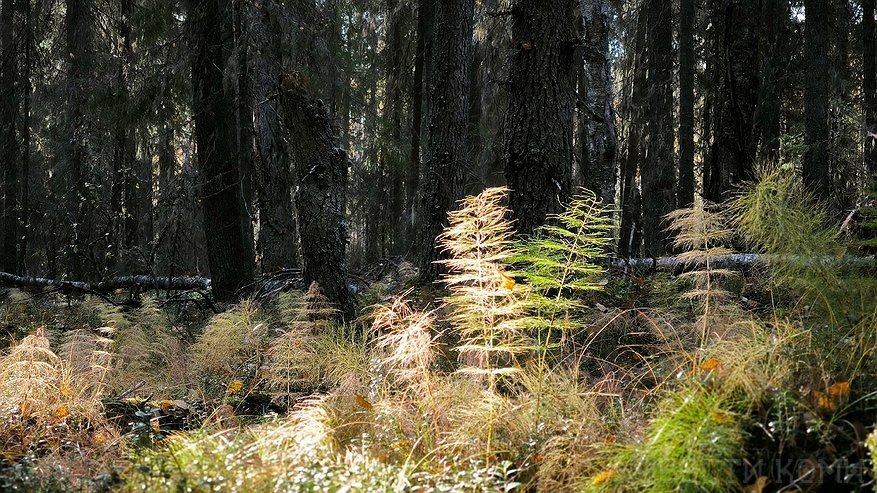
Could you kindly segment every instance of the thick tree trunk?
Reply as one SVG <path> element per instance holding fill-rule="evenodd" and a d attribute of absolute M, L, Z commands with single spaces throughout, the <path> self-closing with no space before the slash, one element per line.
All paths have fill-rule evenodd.
<path fill-rule="evenodd" d="M 573 158 L 572 136 L 575 105 L 575 84 L 576 66 L 573 49 L 577 43 L 573 0 L 559 0 L 548 2 L 540 0 L 517 0 L 512 5 L 512 34 L 515 45 L 510 61 L 509 105 L 506 122 L 506 179 L 511 190 L 509 204 L 519 233 L 528 234 L 545 222 L 548 215 L 560 212 L 571 193 Z"/>
<path fill-rule="evenodd" d="M 254 10 L 253 35 L 255 46 L 255 96 L 257 103 L 255 110 L 256 138 L 258 154 L 257 181 L 259 208 L 261 260 L 263 272 L 272 272 L 297 265 L 298 248 L 296 222 L 292 199 L 294 180 L 291 160 L 285 144 L 281 118 L 282 108 L 280 104 L 280 84 L 283 57 L 282 34 L 283 25 L 280 15 L 280 6 L 273 0 L 259 0 Z"/>
<path fill-rule="evenodd" d="M 830 82 L 831 63 L 829 57 L 830 16 L 832 15 L 829 0 L 805 0 L 806 17 L 805 33 L 804 106 L 806 152 L 805 152 L 803 173 L 805 186 L 818 198 L 824 200 L 829 198 L 830 191 L 829 172 L 829 155 L 828 148 L 830 141 L 829 126 Z"/>
<path fill-rule="evenodd" d="M 608 0 L 580 0 L 580 7 L 583 23 L 584 39 L 582 40 L 584 62 L 583 83 L 580 88 L 580 103 L 579 120 L 580 130 L 584 133 L 582 141 L 582 170 L 585 187 L 594 191 L 608 205 L 615 204 L 617 173 L 617 143 L 609 47 L 610 29 L 610 8 Z"/>
<path fill-rule="evenodd" d="M 694 87 L 695 65 L 695 20 L 697 16 L 695 0 L 680 0 L 679 27 L 679 173 L 679 180 L 677 194 L 677 206 L 682 207 L 690 207 L 694 202 L 695 185 L 694 180 L 694 110 L 695 98 Z"/>
<path fill-rule="evenodd" d="M 221 300 L 232 300 L 239 289 L 250 282 L 253 276 L 253 259 L 249 256 L 245 228 L 249 226 L 248 219 L 244 218 L 238 164 L 236 104 L 234 89 L 223 84 L 233 47 L 232 0 L 203 0 L 198 3 L 192 25 L 197 29 L 193 74 L 195 130 L 202 183 L 201 198 L 209 264 L 215 297 Z"/>
<path fill-rule="evenodd" d="M 0 166 L 2 166 L 3 194 L 0 246 L 0 268 L 12 272 L 18 271 L 17 259 L 18 231 L 22 212 L 18 199 L 19 186 L 18 169 L 18 145 L 16 131 L 16 119 L 18 106 L 15 88 L 17 54 L 18 50 L 13 44 L 15 2 L 11 0 L 3 0 L 0 6 Z"/>
<path fill-rule="evenodd" d="M 435 4 L 431 65 L 429 82 L 428 137 L 425 155 L 426 161 L 422 167 L 418 193 L 417 236 L 418 263 L 422 282 L 428 282 L 437 278 L 440 269 L 434 262 L 438 257 L 435 241 L 446 223 L 447 213 L 456 206 L 456 202 L 463 194 L 463 170 L 468 153 L 466 143 L 468 125 L 469 91 L 472 47 L 474 0 L 437 0 Z"/>
<path fill-rule="evenodd" d="M 66 45 L 69 52 L 66 88 L 66 101 L 67 117 L 63 150 L 63 161 L 65 165 L 65 219 L 69 225 L 65 248 L 67 271 L 70 277 L 79 279 L 83 278 L 84 269 L 82 260 L 87 246 L 85 239 L 89 232 L 88 219 L 88 211 L 91 206 L 86 186 L 87 144 L 84 111 L 87 99 L 83 85 L 90 74 L 90 58 L 89 47 L 92 39 L 91 12 L 91 0 L 67 0 L 66 5 L 65 30 Z"/>
<path fill-rule="evenodd" d="M 864 95 L 865 138 L 864 155 L 865 167 L 870 171 L 871 180 L 877 180 L 877 53 L 875 35 L 875 0 L 862 0 L 863 15 L 862 26 L 863 80 L 862 87 Z"/>
<path fill-rule="evenodd" d="M 710 44 L 710 73 L 714 74 L 711 106 L 712 118 L 712 141 L 704 168 L 704 197 L 712 201 L 722 201 L 734 185 L 753 178 L 758 145 L 754 131 L 759 89 L 758 26 L 759 12 L 757 2 L 746 0 L 731 0 L 724 2 L 716 2 L 710 14 L 711 22 L 715 28 Z"/>
<path fill-rule="evenodd" d="M 672 56 L 672 24 L 671 5 L 661 0 L 648 0 L 646 8 L 650 30 L 647 64 L 649 77 L 649 90 L 646 107 L 648 129 L 647 154 L 641 164 L 643 216 L 643 235 L 646 257 L 660 257 L 667 251 L 669 246 L 669 237 L 664 224 L 664 217 L 675 208 L 675 197 L 674 144 Z"/>
<path fill-rule="evenodd" d="M 648 91 L 646 46 L 648 26 L 646 15 L 641 11 L 636 17 L 634 39 L 634 51 L 630 59 L 624 97 L 624 114 L 626 121 L 625 127 L 627 132 L 625 150 L 621 170 L 621 192 L 622 208 L 618 250 L 620 258 L 639 256 L 642 234 L 641 197 L 637 177 L 644 144 L 643 112 L 646 95 Z"/>
<path fill-rule="evenodd" d="M 298 188 L 295 198 L 302 255 L 303 277 L 306 283 L 318 282 L 326 296 L 349 318 L 353 315 L 353 306 L 347 283 L 345 251 L 348 240 L 345 224 L 347 169 L 346 153 L 338 147 L 337 141 L 327 109 L 322 101 L 311 95 L 299 73 L 285 75 L 281 90 L 285 119 L 288 130 L 298 182 Z"/>

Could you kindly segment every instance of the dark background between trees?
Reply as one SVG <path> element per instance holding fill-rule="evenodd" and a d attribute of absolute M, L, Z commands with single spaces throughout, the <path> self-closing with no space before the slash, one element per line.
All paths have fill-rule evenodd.
<path fill-rule="evenodd" d="M 507 184 L 518 231 L 530 232 L 582 185 L 618 208 L 618 256 L 660 257 L 669 250 L 662 216 L 675 208 L 725 197 L 763 163 L 783 163 L 799 171 L 810 191 L 840 217 L 856 207 L 877 170 L 877 95 L 874 0 L 318 0 L 0 0 L 0 162 L 2 166 L 2 272 L 90 281 L 137 273 L 161 276 L 207 275 L 217 298 L 228 298 L 258 275 L 301 266 L 305 281 L 318 280 L 332 300 L 349 307 L 346 273 L 390 256 L 406 256 L 420 266 L 424 282 L 436 277 L 434 241 L 456 199 L 490 185 Z"/>

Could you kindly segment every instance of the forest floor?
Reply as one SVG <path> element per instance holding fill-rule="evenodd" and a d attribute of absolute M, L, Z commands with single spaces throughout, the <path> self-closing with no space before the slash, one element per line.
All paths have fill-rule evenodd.
<path fill-rule="evenodd" d="M 872 269 L 848 269 L 842 261 L 853 247 L 823 230 L 822 217 L 805 223 L 805 203 L 770 204 L 771 215 L 736 208 L 736 219 L 726 224 L 715 209 L 688 209 L 672 216 L 680 259 L 693 267 L 683 274 L 607 269 L 597 260 L 607 240 L 597 205 L 585 197 L 538 237 L 520 242 L 508 236 L 499 190 L 469 199 L 441 240 L 452 254 L 443 284 L 415 289 L 416 271 L 404 262 L 384 263 L 365 276 L 370 285 L 357 295 L 360 318 L 343 324 L 317 286 L 228 305 L 217 315 L 179 297 L 141 294 L 137 303 L 113 304 L 94 296 L 69 296 L 44 290 L 0 289 L 3 354 L 0 369 L 0 491 L 622 491 L 866 491 L 871 489 L 877 406 L 877 283 Z M 730 252 L 731 225 L 757 242 L 769 260 L 743 272 L 710 268 L 710 258 Z M 770 236 L 791 231 L 763 223 L 794 218 L 796 244 Z"/>

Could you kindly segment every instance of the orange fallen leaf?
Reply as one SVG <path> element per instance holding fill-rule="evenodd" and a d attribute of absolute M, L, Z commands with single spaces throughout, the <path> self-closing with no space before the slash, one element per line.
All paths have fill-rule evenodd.
<path fill-rule="evenodd" d="M 366 398 L 359 394 L 356 394 L 355 397 L 356 403 L 361 407 L 365 409 L 369 409 L 369 410 L 373 409 L 373 405 Z"/>
<path fill-rule="evenodd" d="M 499 273 L 501 280 L 501 287 L 506 290 L 511 290 L 516 286 L 516 281 L 511 277 L 500 271 Z"/>
<path fill-rule="evenodd" d="M 235 395 L 243 389 L 244 385 L 243 381 L 239 380 L 233 380 L 228 383 L 227 390 L 228 395 Z"/>
<path fill-rule="evenodd" d="M 843 382 L 838 382 L 832 385 L 828 388 L 828 394 L 836 398 L 842 399 L 848 397 L 850 393 L 850 383 L 847 381 L 841 381 Z"/>
<path fill-rule="evenodd" d="M 827 412 L 835 410 L 835 403 L 833 399 L 829 396 L 821 392 L 814 392 L 814 401 L 815 405 L 819 411 Z"/>
<path fill-rule="evenodd" d="M 719 360 L 715 358 L 711 358 L 704 361 L 700 364 L 700 368 L 707 371 L 711 371 L 717 369 L 722 364 Z"/>
<path fill-rule="evenodd" d="M 614 469 L 609 469 L 596 474 L 592 479 L 592 484 L 596 486 L 604 484 L 611 480 L 618 472 Z"/>

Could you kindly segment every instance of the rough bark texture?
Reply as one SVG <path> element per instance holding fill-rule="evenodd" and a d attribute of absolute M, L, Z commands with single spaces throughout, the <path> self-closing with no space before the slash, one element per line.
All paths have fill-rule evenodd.
<path fill-rule="evenodd" d="M 877 53 L 875 35 L 875 0 L 862 0 L 863 14 L 862 26 L 863 80 L 865 131 L 864 159 L 866 167 L 869 171 L 873 181 L 877 175 Z"/>
<path fill-rule="evenodd" d="M 679 180 L 677 192 L 677 206 L 682 207 L 688 207 L 694 203 L 694 156 L 695 152 L 694 141 L 694 111 L 695 95 L 694 91 L 695 59 L 694 45 L 696 10 L 695 0 L 680 0 L 679 27 L 679 173 Z"/>
<path fill-rule="evenodd" d="M 463 193 L 463 170 L 467 153 L 466 141 L 468 125 L 470 71 L 471 67 L 474 0 L 436 0 L 435 5 L 430 76 L 429 81 L 428 134 L 418 191 L 417 238 L 418 263 L 422 282 L 428 282 L 436 279 L 439 273 L 438 264 L 433 263 L 438 257 L 435 241 L 446 223 L 448 211 L 452 210 Z"/>
<path fill-rule="evenodd" d="M 664 217 L 675 208 L 675 185 L 673 105 L 673 91 L 672 68 L 673 64 L 672 41 L 672 24 L 671 5 L 661 0 L 648 0 L 646 11 L 650 28 L 649 34 L 647 63 L 649 78 L 649 90 L 646 106 L 648 133 L 646 149 L 647 154 L 641 163 L 643 218 L 643 237 L 646 257 L 660 257 L 668 250 L 669 238 L 664 222 Z"/>
<path fill-rule="evenodd" d="M 806 16 L 805 30 L 804 106 L 805 134 L 805 144 L 807 148 L 804 158 L 804 184 L 818 199 L 828 199 L 830 191 L 829 182 L 829 154 L 828 149 L 830 137 L 829 132 L 830 76 L 831 63 L 829 57 L 830 17 L 832 13 L 829 0 L 805 0 Z"/>
<path fill-rule="evenodd" d="M 296 222 L 292 199 L 294 179 L 290 157 L 285 143 L 281 117 L 282 109 L 280 102 L 280 82 L 282 71 L 282 31 L 284 27 L 278 4 L 273 0 L 259 0 L 254 10 L 252 34 L 256 53 L 254 74 L 256 107 L 255 112 L 256 137 L 258 156 L 256 169 L 260 225 L 259 242 L 261 249 L 263 272 L 272 272 L 297 265 L 298 246 Z"/>
<path fill-rule="evenodd" d="M 641 196 L 637 180 L 638 168 L 642 153 L 644 130 L 641 125 L 644 102 L 647 91 L 646 45 L 648 25 L 646 16 L 642 12 L 636 17 L 634 39 L 634 55 L 630 57 L 630 66 L 626 68 L 627 78 L 623 95 L 624 113 L 626 120 L 626 143 L 621 169 L 621 192 L 622 208 L 618 250 L 620 257 L 625 258 L 639 255 L 641 240 Z"/>
<path fill-rule="evenodd" d="M 609 49 L 610 25 L 610 8 L 608 0 L 580 0 L 580 7 L 583 24 L 583 57 L 584 63 L 579 98 L 579 129 L 582 134 L 581 142 L 582 150 L 581 158 L 584 187 L 592 190 L 607 204 L 615 204 L 617 173 L 617 141 L 613 100 L 612 77 Z"/>
<path fill-rule="evenodd" d="M 91 206 L 85 184 L 87 171 L 87 144 L 84 111 L 87 100 L 83 87 L 90 71 L 90 57 L 89 48 L 93 34 L 91 23 L 91 0 L 66 0 L 65 37 L 67 49 L 70 52 L 66 84 L 66 98 L 67 116 L 65 132 L 66 141 L 62 152 L 66 176 L 64 205 L 68 227 L 65 249 L 67 272 L 72 278 L 83 279 L 83 260 L 87 243 L 84 238 L 90 230 L 87 224 L 88 218 L 88 211 Z"/>
<path fill-rule="evenodd" d="M 306 283 L 318 282 L 328 299 L 337 306 L 346 317 L 353 316 L 353 306 L 347 283 L 345 251 L 348 240 L 345 224 L 347 165 L 346 153 L 338 145 L 329 114 L 323 102 L 312 95 L 305 86 L 300 74 L 293 73 L 285 76 L 281 87 L 285 120 L 288 130 L 298 182 L 295 204 L 298 212 L 298 225 L 301 247 L 303 277 Z"/>
<path fill-rule="evenodd" d="M 13 272 L 17 271 L 17 242 L 21 211 L 18 200 L 18 146 L 16 132 L 16 115 L 18 107 L 15 87 L 17 51 L 13 45 L 13 15 L 15 11 L 15 2 L 11 0 L 3 0 L 0 6 L 0 166 L 2 166 L 3 196 L 0 238 L 0 268 Z"/>
<path fill-rule="evenodd" d="M 236 104 L 233 84 L 223 84 L 232 49 L 232 0 L 204 0 L 198 3 L 193 25 L 198 32 L 193 71 L 195 130 L 202 183 L 201 198 L 209 264 L 215 297 L 221 300 L 233 299 L 237 290 L 251 281 L 253 276 L 253 260 L 248 254 L 246 228 L 249 224 L 243 213 L 238 164 Z"/>
<path fill-rule="evenodd" d="M 514 45 L 510 61 L 509 105 L 506 122 L 506 179 L 511 190 L 509 203 L 519 233 L 528 234 L 545 222 L 548 215 L 560 212 L 571 193 L 573 161 L 572 135 L 575 106 L 574 86 L 576 71 L 574 48 L 577 43 L 573 0 L 559 0 L 548 2 L 540 0 L 517 0 L 512 5 L 512 37 Z"/>
<path fill-rule="evenodd" d="M 712 23 L 715 27 L 710 44 L 710 71 L 712 88 L 710 92 L 711 124 L 710 134 L 712 138 L 704 167 L 704 197 L 712 201 L 721 201 L 733 185 L 753 178 L 758 142 L 753 131 L 759 87 L 758 28 L 759 11 L 757 3 L 749 0 L 729 0 L 724 2 L 717 2 L 710 14 Z"/>

